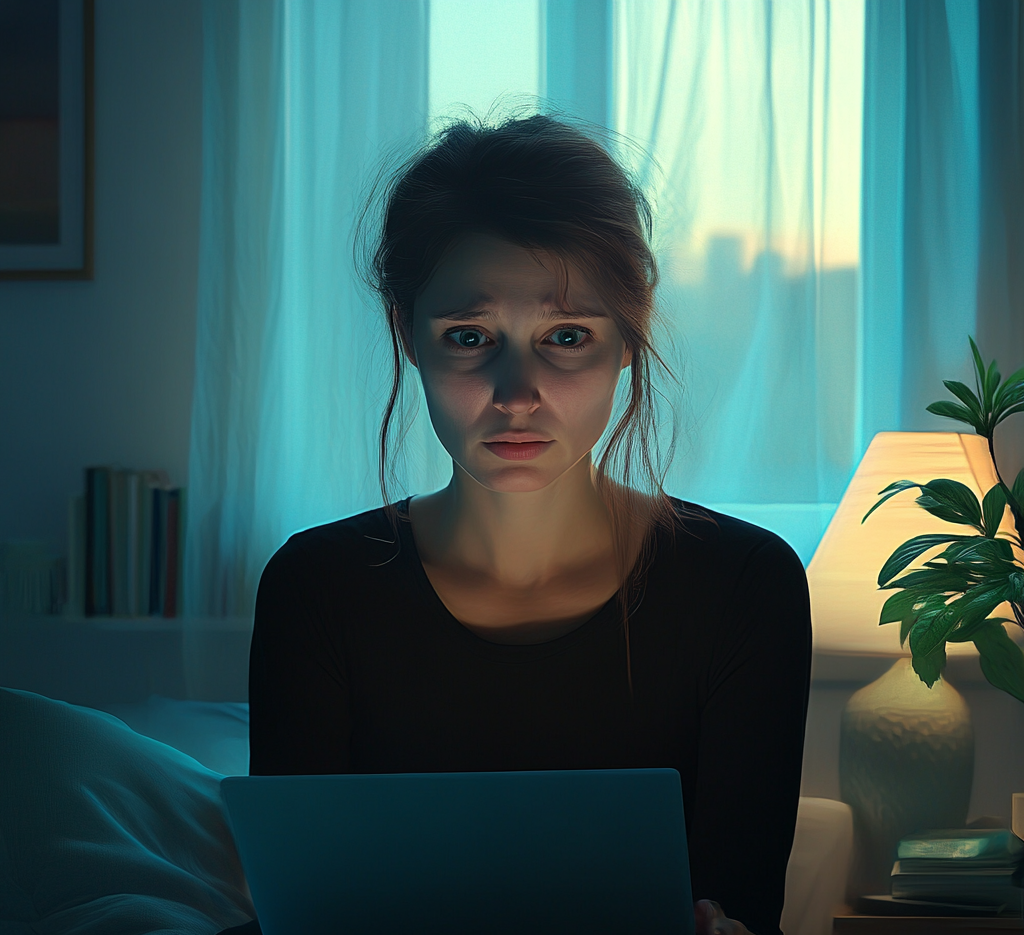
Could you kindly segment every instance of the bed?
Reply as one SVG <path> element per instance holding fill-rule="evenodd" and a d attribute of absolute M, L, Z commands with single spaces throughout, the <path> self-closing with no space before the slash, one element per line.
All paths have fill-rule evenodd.
<path fill-rule="evenodd" d="M 221 802 L 218 784 L 222 776 L 248 773 L 248 706 L 244 703 L 189 702 L 152 694 L 145 702 L 85 707 L 24 690 L 0 687 L 0 935 L 210 935 L 246 922 L 256 915 Z M 827 799 L 801 798 L 782 925 L 785 935 L 830 935 L 832 908 L 842 900 L 852 843 L 852 820 L 848 806 Z"/>

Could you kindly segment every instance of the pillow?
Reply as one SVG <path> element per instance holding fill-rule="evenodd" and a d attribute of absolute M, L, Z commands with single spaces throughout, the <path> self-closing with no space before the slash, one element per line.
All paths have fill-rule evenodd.
<path fill-rule="evenodd" d="M 787 870 L 784 907 L 780 926 L 785 935 L 830 935 L 833 931 L 833 912 L 844 904 L 847 878 L 853 846 L 853 819 L 851 807 L 844 802 L 822 798 L 800 796 L 793 844 Z"/>
<path fill-rule="evenodd" d="M 16 689 L 0 688 L 0 912 L 4 935 L 209 935 L 256 917 L 223 807 L 218 775 L 177 749 L 136 733 L 113 715 Z"/>
<path fill-rule="evenodd" d="M 211 770 L 223 775 L 247 775 L 249 771 L 248 727 L 249 707 L 247 703 L 182 700 L 153 694 L 143 703 L 105 704 L 95 706 L 120 719 L 135 731 L 174 747 L 192 757 Z"/>

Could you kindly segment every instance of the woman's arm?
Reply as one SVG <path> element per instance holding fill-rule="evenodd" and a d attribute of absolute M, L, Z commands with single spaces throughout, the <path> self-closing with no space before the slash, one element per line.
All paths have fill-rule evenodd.
<path fill-rule="evenodd" d="M 696 911 L 706 917 L 697 935 L 717 931 L 743 935 L 743 926 L 757 935 L 778 935 L 799 798 L 805 722 L 810 680 L 811 646 L 810 606 L 805 572 L 799 558 L 783 540 L 773 536 L 750 551 L 734 589 L 727 595 L 711 661 L 707 699 L 701 715 L 698 767 L 690 841 L 691 853 L 700 856 L 693 869 L 693 899 L 719 903 L 722 913 L 710 913 L 708 905 Z"/>
<path fill-rule="evenodd" d="M 258 590 L 249 665 L 250 745 L 250 775 L 298 774 L 303 775 L 350 772 L 349 738 L 350 719 L 348 686 L 338 649 L 337 620 L 327 613 L 326 587 L 331 578 L 323 562 L 294 535 L 271 559 L 262 574 Z"/>

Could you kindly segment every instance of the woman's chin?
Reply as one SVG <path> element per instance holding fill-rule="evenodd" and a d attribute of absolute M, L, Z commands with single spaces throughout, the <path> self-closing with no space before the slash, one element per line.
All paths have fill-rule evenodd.
<path fill-rule="evenodd" d="M 475 472 L 474 477 L 480 485 L 492 491 L 502 493 L 525 493 L 539 491 L 550 485 L 562 472 L 523 463 L 519 463 L 493 470 Z"/>

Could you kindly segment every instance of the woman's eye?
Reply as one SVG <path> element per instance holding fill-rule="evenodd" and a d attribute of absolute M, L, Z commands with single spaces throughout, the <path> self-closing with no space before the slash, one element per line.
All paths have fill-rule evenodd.
<path fill-rule="evenodd" d="M 567 350 L 583 350 L 587 343 L 587 338 L 591 336 L 591 332 L 582 328 L 561 328 L 552 333 L 547 340 L 560 348 Z M 484 333 L 475 329 L 459 329 L 446 332 L 445 337 L 452 341 L 459 350 L 471 350 L 484 347 L 488 339 Z"/>
<path fill-rule="evenodd" d="M 551 335 L 551 339 L 557 346 L 570 349 L 578 347 L 582 345 L 589 333 L 580 329 L 570 328 L 566 328 L 558 330 Z"/>
<path fill-rule="evenodd" d="M 460 331 L 449 332 L 448 336 L 459 346 L 465 348 L 475 348 L 480 346 L 485 342 L 485 337 L 481 332 L 470 329 L 458 330 Z"/>

